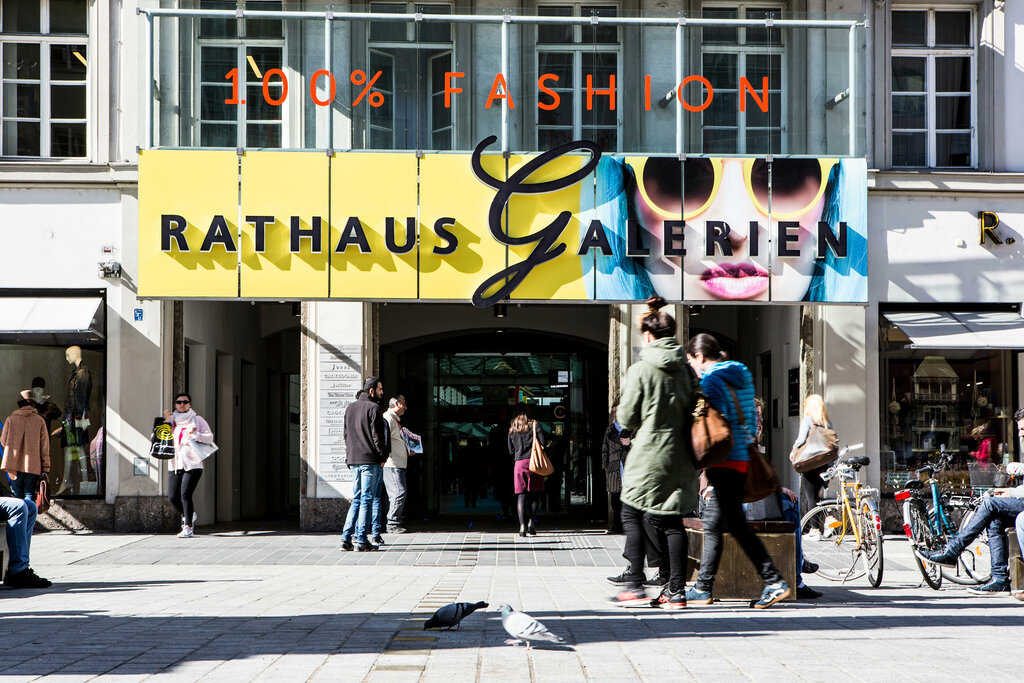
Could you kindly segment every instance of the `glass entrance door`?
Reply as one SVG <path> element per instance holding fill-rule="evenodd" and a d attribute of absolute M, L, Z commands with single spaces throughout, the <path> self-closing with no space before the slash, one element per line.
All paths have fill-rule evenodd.
<path fill-rule="evenodd" d="M 590 505 L 593 500 L 592 448 L 600 442 L 592 437 L 588 410 L 587 361 L 576 353 L 468 352 L 429 354 L 427 366 L 432 387 L 428 433 L 424 435 L 437 457 L 433 460 L 434 478 L 440 489 L 436 502 L 440 515 L 469 514 L 494 517 L 514 514 L 514 496 L 512 492 L 512 461 L 507 449 L 507 431 L 515 404 L 526 402 L 548 441 L 547 452 L 555 467 L 555 473 L 547 478 L 540 509 L 549 513 L 567 512 Z"/>

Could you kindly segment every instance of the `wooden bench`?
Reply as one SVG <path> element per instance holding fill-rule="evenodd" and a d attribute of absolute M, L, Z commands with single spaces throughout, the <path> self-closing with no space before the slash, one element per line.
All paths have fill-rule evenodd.
<path fill-rule="evenodd" d="M 1008 571 L 1011 584 L 1011 590 L 1019 590 L 1024 589 L 1024 559 L 1022 559 L 1020 546 L 1014 528 L 1007 529 L 1008 555 Z"/>
<path fill-rule="evenodd" d="M 759 574 L 731 534 L 725 533 L 723 537 L 723 552 L 712 593 L 715 600 L 754 600 L 760 596 L 764 585 Z M 792 589 L 789 601 L 796 601 L 796 542 L 793 523 L 787 521 L 748 521 L 748 526 L 757 534 L 775 565 Z M 704 533 L 702 520 L 697 518 L 683 518 L 688 540 L 687 580 L 691 583 L 697 581 L 703 550 Z"/>

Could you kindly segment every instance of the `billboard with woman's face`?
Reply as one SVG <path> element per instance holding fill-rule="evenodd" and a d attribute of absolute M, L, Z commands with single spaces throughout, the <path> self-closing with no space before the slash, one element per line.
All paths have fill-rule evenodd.
<path fill-rule="evenodd" d="M 594 292 L 595 299 L 642 299 L 656 293 L 669 300 L 716 301 L 779 301 L 862 302 L 867 300 L 866 205 L 866 164 L 862 159 L 689 157 L 682 161 L 674 157 L 603 157 L 598 165 L 594 211 L 614 237 L 612 257 L 599 255 Z M 581 204 L 587 207 L 589 188 L 581 191 Z"/>

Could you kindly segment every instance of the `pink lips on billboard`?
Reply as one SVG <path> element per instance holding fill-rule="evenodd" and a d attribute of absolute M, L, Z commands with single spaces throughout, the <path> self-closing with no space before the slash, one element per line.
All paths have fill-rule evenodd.
<path fill-rule="evenodd" d="M 700 277 L 701 284 L 708 292 L 717 297 L 728 299 L 747 299 L 755 297 L 763 293 L 768 288 L 769 278 L 768 271 L 756 263 L 745 262 L 741 263 L 725 263 L 717 264 L 705 270 Z"/>

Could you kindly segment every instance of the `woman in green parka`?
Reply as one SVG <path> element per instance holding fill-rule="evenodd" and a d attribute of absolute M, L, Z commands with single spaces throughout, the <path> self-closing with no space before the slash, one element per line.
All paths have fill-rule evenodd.
<path fill-rule="evenodd" d="M 687 555 L 687 539 L 682 523 L 682 516 L 696 508 L 698 476 L 694 466 L 691 437 L 692 412 L 695 401 L 695 390 L 684 350 L 675 339 L 676 323 L 672 316 L 659 310 L 666 304 L 660 296 L 647 300 L 648 311 L 641 315 L 638 325 L 645 344 L 638 361 L 628 369 L 618 410 L 619 423 L 634 432 L 630 453 L 625 465 L 621 495 L 623 527 L 626 535 L 625 553 L 630 563 L 630 582 L 611 602 L 624 606 L 646 605 L 648 601 L 643 585 L 644 532 L 643 525 L 645 516 L 657 532 L 663 553 L 667 551 L 671 568 L 669 581 L 658 596 L 649 602 L 652 606 L 673 609 L 685 608 L 685 570 Z"/>

